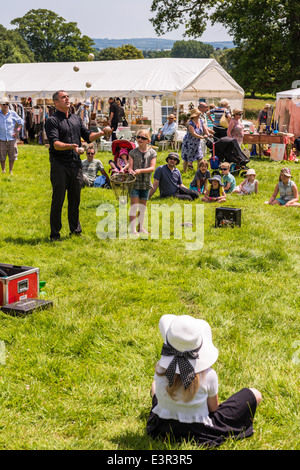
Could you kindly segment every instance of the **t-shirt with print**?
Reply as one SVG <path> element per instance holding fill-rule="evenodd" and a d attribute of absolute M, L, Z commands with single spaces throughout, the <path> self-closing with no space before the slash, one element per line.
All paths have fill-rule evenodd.
<path fill-rule="evenodd" d="M 98 170 L 100 172 L 104 170 L 104 167 L 101 161 L 97 159 L 93 159 L 90 163 L 87 159 L 83 161 L 82 162 L 82 170 L 84 175 L 86 175 L 91 185 L 92 184 L 93 184 L 98 174 Z"/>

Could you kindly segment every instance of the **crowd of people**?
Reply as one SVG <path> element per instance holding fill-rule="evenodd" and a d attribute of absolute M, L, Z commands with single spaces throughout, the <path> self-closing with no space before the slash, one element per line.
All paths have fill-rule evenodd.
<path fill-rule="evenodd" d="M 143 225 L 147 202 L 159 189 L 160 198 L 171 197 L 189 201 L 199 199 L 204 203 L 225 202 L 229 194 L 249 195 L 258 192 L 258 181 L 254 170 L 250 169 L 246 172 L 244 180 L 237 186 L 234 175 L 230 172 L 230 164 L 224 160 L 219 167 L 222 176 L 218 174 L 211 176 L 206 158 L 206 138 L 213 136 L 231 136 L 241 144 L 243 134 L 242 111 L 236 110 L 230 111 L 228 100 L 222 100 L 217 107 L 208 106 L 205 102 L 200 102 L 199 109 L 192 109 L 183 142 L 181 153 L 184 174 L 189 168 L 195 170 L 188 188 L 183 184 L 181 172 L 178 167 L 180 160 L 179 154 L 171 150 L 165 164 L 156 167 L 157 155 L 155 148 L 155 143 L 172 135 L 176 130 L 175 116 L 171 114 L 162 129 L 156 134 L 151 135 L 149 131 L 141 128 L 137 133 L 135 149 L 129 150 L 121 150 L 116 161 L 109 160 L 110 172 L 128 172 L 135 176 L 133 188 L 130 194 L 130 208 L 129 219 L 132 234 L 147 233 Z M 98 131 L 88 130 L 86 118 L 89 102 L 84 102 L 78 113 L 70 112 L 70 100 L 67 92 L 60 90 L 52 96 L 56 111 L 47 119 L 45 128 L 49 144 L 50 166 L 50 178 L 52 186 L 52 198 L 50 216 L 50 241 L 60 240 L 61 222 L 61 215 L 66 193 L 68 193 L 68 218 L 71 235 L 80 235 L 82 230 L 79 219 L 80 196 L 82 187 L 110 187 L 110 178 L 101 161 L 95 158 L 95 149 L 93 143 L 102 136 L 113 138 L 119 119 L 119 110 L 121 103 L 111 98 L 110 103 L 109 125 Z M 18 152 L 16 136 L 23 123 L 19 115 L 10 109 L 8 102 L 0 102 L 0 159 L 2 172 L 6 172 L 5 162 L 8 154 L 9 162 L 9 170 L 11 174 Z M 298 189 L 288 168 L 283 168 L 273 194 L 267 203 L 271 205 L 299 206 Z M 264 119 L 265 108 L 258 119 Z M 82 148 L 82 140 L 86 141 L 86 148 Z M 80 159 L 85 151 L 87 159 Z M 207 124 L 210 119 L 212 123 L 212 128 Z M 194 169 L 193 162 L 198 166 Z"/>

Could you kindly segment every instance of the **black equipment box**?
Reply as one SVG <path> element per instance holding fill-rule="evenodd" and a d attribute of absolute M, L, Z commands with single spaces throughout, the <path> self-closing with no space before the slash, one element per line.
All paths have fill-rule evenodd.
<path fill-rule="evenodd" d="M 5 305 L 0 307 L 3 312 L 9 314 L 16 316 L 19 315 L 23 315 L 31 313 L 35 310 L 39 308 L 43 309 L 48 308 L 53 305 L 53 302 L 51 301 L 41 299 L 29 298 Z"/>
<path fill-rule="evenodd" d="M 215 219 L 215 227 L 228 227 L 241 226 L 241 209 L 224 207 L 218 207 L 220 208 L 216 208 Z"/>

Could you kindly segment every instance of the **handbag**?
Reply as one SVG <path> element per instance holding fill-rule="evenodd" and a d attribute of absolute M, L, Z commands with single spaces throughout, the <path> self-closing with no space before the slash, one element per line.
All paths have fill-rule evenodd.
<path fill-rule="evenodd" d="M 220 125 L 224 128 L 228 128 L 228 121 L 226 115 L 226 113 L 225 110 L 220 120 Z"/>

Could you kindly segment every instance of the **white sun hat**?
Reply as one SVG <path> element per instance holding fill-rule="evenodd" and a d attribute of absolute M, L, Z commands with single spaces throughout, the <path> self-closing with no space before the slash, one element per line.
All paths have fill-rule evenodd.
<path fill-rule="evenodd" d="M 211 327 L 205 320 L 197 319 L 188 315 L 177 316 L 170 314 L 162 316 L 159 322 L 159 327 L 161 335 L 165 344 L 169 344 L 173 348 L 180 353 L 198 350 L 198 358 L 188 360 L 196 373 L 203 371 L 212 366 L 216 361 L 218 357 L 218 349 L 213 345 L 212 338 Z M 162 354 L 159 363 L 161 367 L 167 369 L 174 358 L 171 354 L 167 356 Z M 178 363 L 176 366 L 176 374 L 180 373 Z"/>

